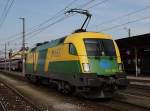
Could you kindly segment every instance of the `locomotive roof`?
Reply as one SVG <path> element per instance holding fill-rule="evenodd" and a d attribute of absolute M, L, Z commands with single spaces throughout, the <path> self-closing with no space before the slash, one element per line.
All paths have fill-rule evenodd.
<path fill-rule="evenodd" d="M 96 38 L 94 37 L 102 38 L 111 39 L 111 37 L 112 36 L 101 33 L 97 32 L 80 32 L 78 33 L 74 33 L 72 34 L 58 39 L 49 41 L 50 42 L 44 42 L 40 44 L 42 45 L 38 46 L 37 46 L 31 49 L 31 51 L 40 50 L 47 49 L 47 48 L 56 46 L 63 43 L 68 43 L 70 41 L 76 41 L 78 38 L 78 40 L 84 38 Z"/>
<path fill-rule="evenodd" d="M 48 42 L 44 43 L 43 44 L 42 42 L 40 46 L 37 46 L 31 49 L 31 51 L 33 51 L 37 49 L 38 50 L 40 50 L 45 49 L 49 47 L 53 47 L 63 43 L 66 37 L 64 37 L 54 40 L 52 40 Z"/>
<path fill-rule="evenodd" d="M 66 43 L 73 42 L 77 42 L 82 39 L 87 38 L 91 38 L 96 39 L 94 38 L 105 39 L 111 39 L 113 38 L 109 35 L 103 33 L 97 32 L 82 32 L 80 33 L 75 33 L 70 35 L 66 38 L 64 42 Z"/>

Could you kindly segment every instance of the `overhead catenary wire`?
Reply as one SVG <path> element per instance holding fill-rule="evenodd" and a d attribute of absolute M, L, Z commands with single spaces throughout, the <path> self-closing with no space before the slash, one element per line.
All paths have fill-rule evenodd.
<path fill-rule="evenodd" d="M 97 0 L 91 0 L 83 4 L 77 6 L 74 8 L 80 8 L 85 7 L 92 3 L 93 2 Z"/>
<path fill-rule="evenodd" d="M 47 27 L 50 27 L 52 25 L 56 24 L 57 23 L 65 19 L 67 16 L 61 18 L 57 20 L 56 21 L 44 27 L 41 28 L 40 29 L 35 29 L 33 31 L 26 34 L 27 37 L 28 35 L 33 34 L 36 35 L 38 33 L 40 33 L 44 29 L 46 29 Z M 64 12 L 66 10 L 66 8 L 68 8 L 69 6 L 72 5 L 73 3 L 76 2 L 77 0 L 73 0 L 71 3 L 68 4 L 64 9 L 61 10 L 62 10 L 55 14 L 55 16 L 54 16 L 49 19 L 43 22 L 44 22 L 34 27 L 41 27 L 42 25 L 52 20 L 52 19 L 57 18 L 57 16 L 59 13 Z M 64 13 L 63 14 L 64 15 Z M 60 15 L 59 16 L 60 16 Z M 35 34 L 34 33 L 35 33 Z M 29 38 L 29 37 L 28 38 Z M 17 38 L 16 39 L 17 39 Z"/>
<path fill-rule="evenodd" d="M 96 3 L 86 9 L 90 9 L 99 5 L 109 1 L 110 0 L 105 0 L 101 1 L 98 1 L 100 2 Z"/>
<path fill-rule="evenodd" d="M 39 33 L 48 28 L 51 26 L 55 25 L 55 24 L 60 22 L 74 15 L 76 14 L 74 14 L 72 15 L 63 17 L 50 24 L 48 24 L 48 25 L 43 27 L 36 30 L 32 30 L 32 33 L 26 33 L 30 35 L 31 34 L 36 33 L 35 36 L 38 32 Z M 107 1 L 109 0 L 104 0 L 100 2 L 96 5 L 95 3 L 93 6 L 88 7 L 88 9 L 90 9 L 94 7 L 103 3 L 105 2 L 103 1 Z M 44 24 L 40 24 L 38 25 L 36 26 L 39 27 L 40 27 Z M 45 21 L 45 23 L 49 22 L 49 20 L 47 21 Z M 87 3 L 85 6 L 88 5 Z M 91 3 L 93 2 L 88 2 Z M 96 0 L 93 0 L 94 1 Z M 62 10 L 62 12 L 63 12 L 63 11 Z M 58 15 L 59 15 L 59 14 L 58 13 Z M 55 17 L 54 16 L 54 18 L 55 18 Z M 50 21 L 51 21 L 51 20 L 50 19 Z M 17 39 L 17 38 L 16 37 L 16 39 Z M 92 1 L 92 0 L 91 0 L 91 1 Z"/>
<path fill-rule="evenodd" d="M 15 41 L 17 39 L 16 37 Z M 147 8 L 148 8 L 148 7 L 147 6 Z M 129 15 L 128 14 L 128 16 L 129 16 Z M 119 18 L 118 17 L 118 19 L 119 19 Z"/>
<path fill-rule="evenodd" d="M 72 16 L 76 15 L 75 14 L 68 16 L 69 15 L 65 15 L 67 17 L 63 17 L 57 20 L 50 24 L 48 24 L 48 25 L 35 30 L 26 34 L 26 35 L 30 37 L 27 38 L 31 37 L 30 38 L 40 33 L 46 29 L 64 20 L 71 17 Z M 96 0 L 92 0 L 90 1 L 88 2 L 83 5 L 76 6 L 79 8 L 84 7 L 82 6 L 86 6 L 91 3 L 92 3 L 92 1 L 94 2 Z M 64 15 L 64 13 L 62 14 Z M 30 34 L 31 36 L 29 36 Z M 32 35 L 32 34 L 33 34 L 34 35 Z"/>
<path fill-rule="evenodd" d="M 8 7 L 9 3 L 10 0 L 7 0 L 5 4 L 3 11 L 2 9 L 1 19 L 0 17 L 0 22 L 1 22 L 4 15 L 5 14 Z"/>
<path fill-rule="evenodd" d="M 5 42 L 10 41 L 8 42 L 13 41 L 17 39 L 21 39 L 21 37 L 20 37 L 22 33 L 21 32 L 16 34 L 15 34 L 2 39 L 1 40 L 0 42 L 4 42 L 7 41 Z"/>
<path fill-rule="evenodd" d="M 76 14 L 74 14 L 72 15 L 67 17 L 66 16 L 65 19 L 64 18 L 64 17 L 60 18 L 60 19 L 55 21 L 55 22 L 52 23 L 47 25 L 48 26 L 41 27 L 42 25 L 42 23 L 38 25 L 34 27 L 38 27 L 38 26 L 42 28 L 32 30 L 31 32 L 27 33 L 26 32 L 26 36 L 32 35 L 32 36 L 32 37 L 38 34 L 39 33 L 40 33 L 44 30 L 50 27 L 51 26 L 56 24 L 62 21 L 69 17 L 73 16 L 74 15 Z M 96 0 L 91 0 L 91 1 L 84 4 L 85 5 L 80 5 L 80 7 L 83 6 L 81 7 L 85 6 L 84 7 L 95 1 Z M 43 24 L 47 24 L 46 23 L 52 20 L 48 20 L 44 22 L 43 23 Z M 87 8 L 89 9 L 95 7 L 93 6 L 91 7 Z M 78 0 L 74 0 L 72 3 L 76 1 Z M 105 1 L 109 1 L 107 0 L 104 0 L 101 2 Z M 14 39 L 14 40 L 18 39 L 18 37 Z M 69 4 L 67 7 L 68 9 Z M 31 34 L 35 34 L 33 35 Z M 13 41 L 12 39 L 11 41 Z M 100 5 L 100 4 L 99 3 L 99 5 Z M 78 7 L 79 9 L 79 6 Z M 66 7 L 65 8 L 66 10 Z M 63 8 L 63 10 L 64 10 L 64 9 Z M 62 10 L 62 12 L 63 12 L 63 11 Z M 59 11 L 59 13 L 60 13 L 60 12 Z M 55 17 L 54 16 L 54 18 L 55 18 Z M 19 34 L 18 33 L 18 35 L 19 35 Z M 31 36 L 30 37 L 31 39 Z"/>
<path fill-rule="evenodd" d="M 34 34 L 34 36 L 38 34 L 39 33 L 40 33 L 44 30 L 52 26 L 53 25 L 57 24 L 59 22 L 55 22 L 53 23 L 48 25 L 40 29 L 33 31 L 35 32 L 29 33 L 29 35 L 36 32 L 38 33 Z M 91 3 L 95 1 L 96 0 L 92 0 L 88 2 L 83 5 L 80 5 L 75 8 L 81 8 L 85 7 Z M 88 7 L 88 9 L 90 9 L 96 6 L 106 2 L 107 1 L 109 0 L 104 0 L 100 2 L 97 3 L 99 4 L 93 5 L 91 6 L 93 7 Z M 61 19 L 57 21 L 59 21 L 60 22 L 75 15 L 77 15 L 75 14 L 77 13 L 73 14 L 64 18 L 63 17 L 61 21 Z M 32 35 L 32 37 L 33 37 L 33 36 Z"/>
<path fill-rule="evenodd" d="M 0 28 L 1 28 L 5 21 L 7 16 L 10 11 L 10 10 L 12 7 L 15 1 L 16 0 L 8 0 L 6 4 L 3 12 L 0 20 Z"/>
<path fill-rule="evenodd" d="M 125 23 L 120 24 L 112 26 L 112 27 L 101 29 L 100 32 L 105 31 L 111 30 L 116 28 L 121 27 L 125 25 L 133 23 L 144 20 L 149 19 L 150 19 L 150 16 L 145 16 L 147 17 L 140 18 L 135 20 L 129 21 Z"/>
<path fill-rule="evenodd" d="M 53 20 L 60 16 L 63 15 L 63 12 L 70 6 L 74 3 L 78 1 L 79 0 L 73 0 L 73 1 L 66 5 L 65 8 L 64 8 L 53 15 L 53 17 L 51 17 L 37 25 L 36 25 L 31 28 L 30 27 L 31 33 L 33 30 L 33 33 L 35 29 L 36 31 L 36 28 L 40 27 L 45 24 L 52 20 Z M 12 41 L 20 38 L 20 37 L 17 36 L 21 36 L 22 33 L 18 33 L 13 35 L 12 35 L 5 38 L 5 40 L 12 39 L 13 38 L 13 40 L 10 41 Z M 60 13 L 61 15 L 59 15 Z M 14 38 L 14 37 L 15 37 L 16 38 Z M 62 13 L 62 14 L 61 14 L 61 13 Z"/>
<path fill-rule="evenodd" d="M 36 25 L 33 27 L 32 28 L 36 27 L 40 27 L 52 20 L 56 19 L 56 18 L 61 16 L 65 14 L 63 13 L 68 7 L 69 9 L 69 5 L 70 6 L 74 3 L 78 1 L 79 0 L 74 0 L 68 4 L 66 5 L 68 6 L 64 6 L 66 7 L 56 13 L 53 17 L 51 17 L 43 22 L 37 25 Z M 60 15 L 59 16 L 59 14 L 60 14 Z"/>
<path fill-rule="evenodd" d="M 77 1 L 79 0 L 74 0 L 71 2 L 64 8 L 58 12 L 52 17 L 39 24 L 32 27 L 30 32 L 25 35 L 29 35 L 38 31 L 40 32 L 38 33 L 43 32 L 39 30 L 44 29 L 46 28 L 39 28 L 41 27 L 45 24 L 52 20 L 56 19 L 56 18 L 61 16 L 64 15 L 64 11 L 68 8 L 70 7 L 68 6 L 70 6 Z M 21 36 L 21 33 L 17 33 L 19 34 L 15 34 L 6 38 L 6 41 L 8 39 L 12 39 L 10 41 L 16 40 L 21 38 L 16 36 Z M 95 1 L 96 0 L 91 0 L 89 1 L 84 4 L 77 6 L 77 8 L 80 8 L 86 6 Z M 16 37 L 13 39 L 11 38 Z M 45 27 L 47 27 L 46 25 Z M 38 28 L 40 29 L 37 29 Z"/>
<path fill-rule="evenodd" d="M 27 38 L 32 37 L 27 35 L 28 35 L 34 34 L 34 35 L 36 35 L 44 30 L 64 20 L 69 16 L 65 16 L 48 25 L 39 29 L 35 30 L 32 32 L 26 34 L 26 36 L 28 36 Z M 35 33 L 35 34 L 34 33 Z M 32 35 L 33 36 L 33 35 Z"/>
<path fill-rule="evenodd" d="M 60 16 L 59 14 L 62 12 L 62 15 L 65 15 L 63 13 L 69 6 L 71 6 L 72 4 L 79 0 L 74 0 L 68 4 L 65 8 L 56 13 L 54 16 L 46 20 L 47 20 L 33 27 L 32 28 L 35 28 L 35 27 L 40 27 L 48 22 Z M 13 39 L 8 41 L 13 41 L 19 39 L 21 40 L 21 37 L 17 37 L 22 34 L 20 33 L 11 36 L 9 36 L 9 38 L 16 37 Z M 32 32 L 38 31 L 34 29 L 32 30 L 31 28 Z M 59 20 L 56 21 L 57 23 Z M 28 33 L 28 34 L 31 34 L 31 33 Z M 61 19 L 60 19 L 61 20 Z M 54 23 L 55 24 L 55 23 Z"/>
<path fill-rule="evenodd" d="M 145 7 L 131 12 L 120 16 L 112 19 L 110 20 L 105 21 L 100 23 L 96 25 L 90 26 L 90 28 L 95 27 L 99 27 L 99 26 L 108 24 L 121 19 L 127 17 L 128 17 L 135 14 L 139 13 L 145 10 L 150 9 L 150 5 L 149 5 Z"/>
<path fill-rule="evenodd" d="M 95 0 L 91 0 L 89 2 L 86 2 L 85 4 L 83 4 L 76 7 L 76 8 L 81 8 L 81 7 L 84 7 L 95 1 Z M 49 26 L 51 26 L 51 25 L 55 25 L 56 23 L 54 22 L 54 24 L 52 23 L 50 25 L 48 25 L 42 28 L 40 28 L 33 31 L 33 33 L 40 30 L 43 30 L 49 27 Z M 63 10 L 60 11 L 60 12 L 63 12 L 61 15 L 64 15 L 65 11 L 66 8 L 68 8 L 70 5 L 67 5 Z M 58 20 L 59 22 L 63 20 Z M 68 16 L 68 17 L 71 17 L 71 16 Z M 74 2 L 70 3 L 71 4 Z M 75 15 L 74 13 L 73 15 Z M 63 16 L 62 18 L 64 18 Z M 47 23 L 47 22 L 44 22 Z M 64 12 L 63 11 L 64 11 Z M 66 18 L 66 17 L 65 18 Z M 64 20 L 64 19 L 63 19 Z M 48 20 L 49 21 L 49 20 Z M 40 26 L 41 26 L 41 25 Z M 31 34 L 31 33 L 30 34 Z"/>

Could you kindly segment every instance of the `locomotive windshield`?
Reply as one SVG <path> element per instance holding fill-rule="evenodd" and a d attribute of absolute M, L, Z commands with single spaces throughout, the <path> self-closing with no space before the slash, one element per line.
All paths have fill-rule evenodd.
<path fill-rule="evenodd" d="M 87 56 L 104 56 L 102 55 L 107 56 L 116 56 L 115 48 L 114 45 L 113 40 L 107 39 L 84 39 L 84 41 L 87 53 Z"/>

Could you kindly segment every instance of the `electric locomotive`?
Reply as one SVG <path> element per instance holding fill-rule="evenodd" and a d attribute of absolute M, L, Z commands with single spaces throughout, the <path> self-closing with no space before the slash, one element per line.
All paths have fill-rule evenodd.
<path fill-rule="evenodd" d="M 64 93 L 72 93 L 74 92 L 88 98 L 103 98 L 112 97 L 114 92 L 119 89 L 123 89 L 127 87 L 128 81 L 125 74 L 123 70 L 122 64 L 119 51 L 117 45 L 110 35 L 105 34 L 96 32 L 87 32 L 84 30 L 79 30 L 74 33 L 65 37 L 41 44 L 37 47 L 33 48 L 28 52 L 26 62 L 26 72 L 25 76 L 31 81 L 35 82 L 44 81 L 48 82 L 50 84 L 55 84 L 60 91 Z"/>

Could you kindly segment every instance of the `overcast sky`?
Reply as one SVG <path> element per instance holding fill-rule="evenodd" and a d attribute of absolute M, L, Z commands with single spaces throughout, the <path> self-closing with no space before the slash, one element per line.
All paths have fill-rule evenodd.
<path fill-rule="evenodd" d="M 68 9 L 75 8 L 81 5 L 83 9 L 87 9 L 89 7 L 95 5 L 93 8 L 90 8 L 89 11 L 92 15 L 92 18 L 88 27 L 88 30 L 102 32 L 112 35 L 114 39 L 123 38 L 128 36 L 127 29 L 131 27 L 131 35 L 137 35 L 141 34 L 148 33 L 150 32 L 150 0 L 97 0 L 93 0 L 93 2 L 85 7 L 83 7 L 87 2 L 92 0 L 77 0 L 71 4 L 70 3 L 76 0 L 15 0 L 4 22 L 3 20 L 2 20 L 3 16 L 2 14 L 8 1 L 12 1 L 10 0 L 0 0 L 0 17 L 1 15 L 0 24 L 2 23 L 2 25 L 0 25 L 0 51 L 4 49 L 4 43 L 7 43 L 9 48 L 16 49 L 16 50 L 20 48 L 21 46 L 21 35 L 17 36 L 11 36 L 21 33 L 22 29 L 22 23 L 20 19 L 18 18 L 23 17 L 25 17 L 26 21 L 26 33 L 28 33 L 32 32 L 33 27 L 40 24 L 41 23 L 52 17 L 58 12 L 63 9 L 69 4 L 71 5 L 65 9 L 67 10 Z M 44 30 L 37 34 L 34 33 L 30 35 L 26 35 L 27 39 L 26 40 L 26 45 L 30 47 L 32 47 L 36 42 L 50 41 L 50 40 L 62 37 L 71 33 L 76 29 L 80 27 L 85 18 L 83 15 L 76 14 L 76 15 L 70 17 Z M 64 11 L 62 13 L 58 14 L 58 17 L 46 23 L 44 26 L 54 23 L 57 19 L 58 21 L 61 17 L 65 16 Z M 127 16 L 124 16 L 124 15 L 137 11 L 138 12 Z M 118 17 L 121 17 L 120 18 L 110 22 L 107 22 Z M 94 4 L 96 4 L 102 2 L 100 1 L 105 1 L 104 3 L 97 5 Z M 135 21 L 136 20 L 138 21 L 133 23 L 129 23 Z M 146 17 L 149 17 L 145 19 L 142 19 Z M 127 25 L 119 25 L 121 24 L 125 24 Z M 143 10 L 144 11 L 140 11 L 138 10 Z M 143 8 L 148 7 L 145 9 Z"/>

